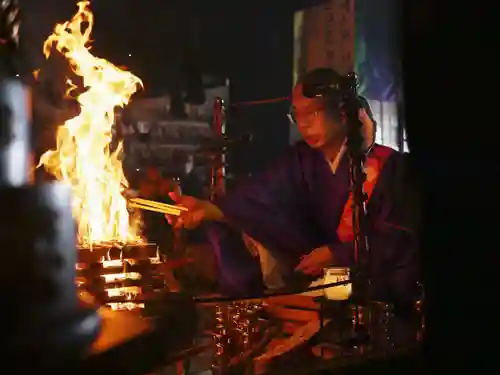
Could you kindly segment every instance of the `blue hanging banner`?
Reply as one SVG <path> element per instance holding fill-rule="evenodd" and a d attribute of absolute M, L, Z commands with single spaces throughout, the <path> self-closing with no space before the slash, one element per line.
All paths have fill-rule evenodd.
<path fill-rule="evenodd" d="M 398 0 L 356 0 L 355 21 L 355 69 L 359 76 L 361 85 L 360 93 L 369 99 L 382 102 L 393 101 L 398 101 L 398 96 L 401 89 L 400 42 Z"/>
<path fill-rule="evenodd" d="M 294 72 L 296 77 L 315 68 L 324 67 L 332 68 L 344 74 L 354 69 L 354 50 L 355 0 L 325 0 L 322 5 L 311 7 L 296 13 L 295 17 L 294 38 Z"/>

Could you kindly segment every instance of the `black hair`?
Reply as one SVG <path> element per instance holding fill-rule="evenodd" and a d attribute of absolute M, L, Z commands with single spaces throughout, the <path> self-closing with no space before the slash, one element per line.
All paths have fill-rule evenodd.
<path fill-rule="evenodd" d="M 333 69 L 329 68 L 316 68 L 306 73 L 300 77 L 297 83 L 305 85 L 320 85 L 331 82 L 337 82 L 341 80 L 342 76 L 338 72 Z"/>
<path fill-rule="evenodd" d="M 311 70 L 299 78 L 297 84 L 306 85 L 327 85 L 330 83 L 340 82 L 344 77 L 334 69 L 322 67 Z M 326 101 L 326 110 L 338 117 L 339 104 L 340 104 L 336 98 L 332 98 L 332 99 L 324 97 Z M 362 96 L 358 96 L 361 106 L 367 113 L 370 119 L 376 124 L 371 108 L 366 98 Z"/>

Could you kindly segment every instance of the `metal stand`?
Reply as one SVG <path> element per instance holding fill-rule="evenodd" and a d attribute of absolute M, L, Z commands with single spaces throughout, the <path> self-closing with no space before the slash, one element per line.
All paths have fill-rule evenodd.
<path fill-rule="evenodd" d="M 343 95 L 344 109 L 347 117 L 348 127 L 347 144 L 350 163 L 350 184 L 352 196 L 352 225 L 354 237 L 353 242 L 354 257 L 355 263 L 351 272 L 351 276 L 353 283 L 353 290 L 356 302 L 363 304 L 367 303 L 371 298 L 369 273 L 370 251 L 367 235 L 367 219 L 366 208 L 367 196 L 364 191 L 364 184 L 366 180 L 366 175 L 364 170 L 364 166 L 366 158 L 366 151 L 363 147 L 365 141 L 362 134 L 362 130 L 363 124 L 359 118 L 359 112 L 361 108 L 356 89 L 357 83 L 356 77 L 354 73 L 350 73 L 347 77 L 347 92 Z"/>
<path fill-rule="evenodd" d="M 317 82 L 313 84 L 303 85 L 303 95 L 310 98 L 323 97 L 333 102 L 346 115 L 348 124 L 347 144 L 350 163 L 350 186 L 352 197 L 352 220 L 353 238 L 354 264 L 350 273 L 353 288 L 353 333 L 357 340 L 364 342 L 368 339 L 368 330 L 361 318 L 362 312 L 360 308 L 368 306 L 372 298 L 370 274 L 370 250 L 367 237 L 366 208 L 367 196 L 363 190 L 366 179 L 364 168 L 367 150 L 363 147 L 365 141 L 362 132 L 363 124 L 359 118 L 359 112 L 362 107 L 357 91 L 357 78 L 355 73 L 350 73 L 346 76 L 341 76 L 336 73 L 324 79 L 328 82 Z"/>
<path fill-rule="evenodd" d="M 215 160 L 213 160 L 213 164 L 211 172 L 210 201 L 225 194 L 226 189 L 225 182 L 226 175 L 225 164 L 225 153 L 223 149 L 222 152 L 217 153 Z M 226 135 L 225 122 L 225 109 L 223 100 L 219 97 L 216 97 L 214 103 L 212 128 L 216 136 L 221 139 L 225 139 Z"/>
<path fill-rule="evenodd" d="M 215 331 L 213 337 L 215 350 L 214 355 L 214 359 L 212 367 L 213 373 L 216 375 L 224 375 L 228 364 L 228 355 L 227 351 L 229 342 L 229 336 L 227 330 L 227 324 L 229 324 L 228 313 L 228 305 L 215 305 L 215 318 L 216 322 Z"/>
<path fill-rule="evenodd" d="M 225 375 L 229 357 L 227 352 L 229 348 L 230 338 L 228 333 L 227 326 L 230 322 L 229 311 L 229 305 L 215 305 L 216 326 L 213 338 L 215 347 L 213 368 L 213 373 L 217 375 Z M 213 165 L 211 169 L 210 196 L 210 201 L 222 196 L 225 192 L 225 154 L 222 152 L 216 154 L 215 160 L 212 161 Z M 220 97 L 216 97 L 214 103 L 212 129 L 217 137 L 222 138 L 225 136 L 225 110 L 223 101 Z"/>

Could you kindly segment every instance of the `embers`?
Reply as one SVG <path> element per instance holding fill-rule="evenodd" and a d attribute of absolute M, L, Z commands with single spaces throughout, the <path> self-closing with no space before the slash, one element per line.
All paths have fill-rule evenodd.
<path fill-rule="evenodd" d="M 126 246 L 122 248 L 98 246 L 91 249 L 79 249 L 79 261 L 77 265 L 77 285 L 94 295 L 100 303 L 108 305 L 114 310 L 134 310 L 144 308 L 144 301 L 153 297 L 156 293 L 163 292 L 166 288 L 165 278 L 159 266 L 164 262 L 158 251 L 158 247 L 153 244 Z"/>

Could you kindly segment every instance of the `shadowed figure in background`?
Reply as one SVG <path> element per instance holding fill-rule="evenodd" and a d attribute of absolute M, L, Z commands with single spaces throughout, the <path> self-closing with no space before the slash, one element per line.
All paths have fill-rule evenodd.
<path fill-rule="evenodd" d="M 325 267 L 336 265 L 349 267 L 353 262 L 352 229 L 348 226 L 351 214 L 349 174 L 349 159 L 346 151 L 347 122 L 341 107 L 327 98 L 308 98 L 303 95 L 303 84 L 338 82 L 339 74 L 331 69 L 317 69 L 305 75 L 293 90 L 292 103 L 292 115 L 304 140 L 291 147 L 288 153 L 262 173 L 251 178 L 234 191 L 216 202 L 203 201 L 184 196 L 171 196 L 177 203 L 188 207 L 189 211 L 179 217 L 174 225 L 193 228 L 203 221 L 216 221 L 209 234 L 218 259 L 221 291 L 228 293 L 241 293 L 260 292 L 264 286 L 261 280 L 261 272 L 266 286 L 275 287 L 309 282 L 321 275 Z M 372 273 L 380 276 L 373 285 L 378 298 L 388 300 L 411 300 L 417 292 L 418 266 L 416 228 L 418 214 L 406 182 L 405 156 L 397 151 L 374 143 L 375 125 L 366 101 L 362 101 L 366 107 L 360 111 L 360 118 L 363 123 L 364 147 L 367 154 L 365 191 L 370 195 L 368 205 L 369 237 L 372 254 Z M 245 242 L 257 250 L 256 257 L 245 247 Z"/>
<path fill-rule="evenodd" d="M 139 182 L 138 195 L 142 198 L 170 204 L 173 203 L 168 194 L 174 190 L 174 181 L 163 178 L 159 170 L 153 167 L 148 167 L 145 174 Z M 144 233 L 148 241 L 152 242 L 158 245 L 163 254 L 171 255 L 173 243 L 173 234 L 170 225 L 166 222 L 162 216 L 154 212 L 143 211 L 142 214 L 144 226 Z"/>

